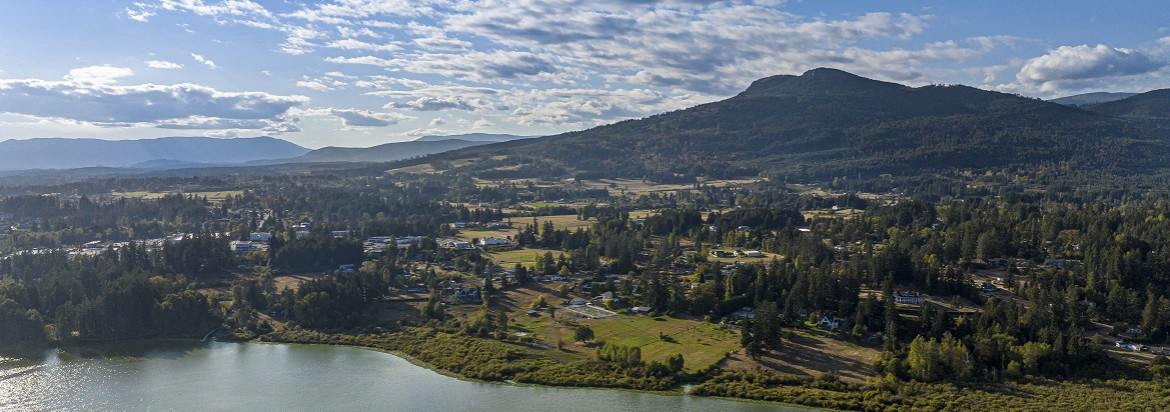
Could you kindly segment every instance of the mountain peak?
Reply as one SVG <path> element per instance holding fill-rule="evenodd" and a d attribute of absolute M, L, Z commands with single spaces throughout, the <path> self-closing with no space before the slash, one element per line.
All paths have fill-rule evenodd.
<path fill-rule="evenodd" d="M 839 69 L 822 67 L 809 70 L 803 73 L 800 77 L 832 77 L 844 79 L 849 78 L 856 78 L 860 79 L 861 77 L 856 75 Z"/>
<path fill-rule="evenodd" d="M 786 75 L 770 76 L 753 82 L 740 96 L 752 97 L 790 95 L 828 94 L 849 94 L 877 88 L 906 89 L 906 86 L 865 78 L 842 70 L 822 67 L 809 70 L 798 76 Z"/>

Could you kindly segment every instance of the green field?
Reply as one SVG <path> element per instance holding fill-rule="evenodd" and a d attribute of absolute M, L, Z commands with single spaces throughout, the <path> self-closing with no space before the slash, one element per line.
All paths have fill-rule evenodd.
<path fill-rule="evenodd" d="M 720 329 L 715 325 L 700 321 L 671 318 L 663 316 L 657 317 L 638 315 L 621 315 L 612 319 L 582 321 L 594 329 L 597 341 L 604 341 L 624 345 L 641 347 L 643 361 L 664 361 L 669 355 L 682 354 L 685 360 L 685 368 L 689 371 L 696 371 L 719 362 L 731 352 L 740 348 L 739 334 L 733 331 Z M 667 336 L 668 340 L 660 339 L 659 333 Z"/>
<path fill-rule="evenodd" d="M 529 267 L 535 265 L 535 258 L 537 254 L 542 255 L 547 252 L 551 252 L 554 258 L 558 257 L 563 252 L 559 250 L 533 249 L 520 249 L 516 250 L 508 250 L 496 252 L 488 252 L 487 257 L 497 264 L 506 267 L 513 267 L 517 262 Z"/>

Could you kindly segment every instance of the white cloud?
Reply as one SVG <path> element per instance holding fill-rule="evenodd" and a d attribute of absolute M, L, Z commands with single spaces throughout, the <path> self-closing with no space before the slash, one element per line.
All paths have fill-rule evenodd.
<path fill-rule="evenodd" d="M 184 66 L 181 64 L 168 61 L 151 60 L 145 62 L 149 68 L 158 69 L 180 69 Z"/>
<path fill-rule="evenodd" d="M 364 50 L 382 52 L 391 52 L 403 49 L 399 46 L 392 43 L 378 44 L 366 42 L 350 38 L 333 41 L 325 45 L 325 47 L 348 50 Z"/>
<path fill-rule="evenodd" d="M 394 125 L 404 121 L 416 119 L 415 117 L 391 112 L 378 112 L 366 110 L 346 108 L 345 109 L 333 108 L 315 108 L 311 109 L 294 109 L 293 113 L 298 116 L 317 117 L 332 117 L 341 120 L 342 124 L 348 128 L 384 127 Z"/>
<path fill-rule="evenodd" d="M 135 73 L 129 68 L 122 68 L 105 65 L 99 66 L 91 66 L 83 68 L 73 69 L 65 76 L 65 80 L 81 85 L 88 86 L 99 86 L 108 85 L 116 83 L 118 78 L 131 76 Z"/>
<path fill-rule="evenodd" d="M 320 82 L 315 80 L 309 81 L 297 81 L 295 86 L 307 88 L 319 91 L 328 91 L 333 89 L 326 85 Z"/>
<path fill-rule="evenodd" d="M 440 126 L 446 124 L 447 122 L 445 119 L 441 118 L 434 118 L 429 122 L 429 126 L 433 128 L 434 127 Z"/>
<path fill-rule="evenodd" d="M 332 109 L 331 113 L 341 119 L 344 125 L 354 127 L 383 127 L 397 124 L 402 121 L 414 119 L 414 117 L 404 115 L 396 113 L 382 112 L 374 112 L 365 110 L 347 109 Z"/>
<path fill-rule="evenodd" d="M 472 124 L 473 129 L 483 129 L 492 127 L 496 125 L 495 123 L 485 118 L 481 118 Z"/>
<path fill-rule="evenodd" d="M 544 73 L 553 73 L 559 70 L 551 61 L 532 53 L 512 51 L 495 50 L 488 52 L 477 51 L 454 54 L 427 53 L 401 58 L 388 59 L 372 56 L 364 56 L 348 58 L 342 57 L 332 57 L 325 60 L 336 63 L 374 65 L 399 69 L 412 73 L 425 74 L 435 74 L 451 78 L 482 82 L 489 82 L 534 76 Z"/>
<path fill-rule="evenodd" d="M 149 18 L 155 15 L 157 13 L 147 11 L 137 10 L 133 10 L 127 9 L 126 12 L 127 17 L 133 20 L 141 22 L 147 22 Z"/>
<path fill-rule="evenodd" d="M 1165 62 L 1157 61 L 1138 51 L 1124 48 L 1114 48 L 1101 44 L 1095 46 L 1082 45 L 1076 46 L 1061 46 L 1044 55 L 1028 60 L 1016 75 L 1017 85 L 1024 89 L 1036 90 L 1040 92 L 1049 92 L 1093 83 L 1098 80 L 1149 73 L 1166 66 Z"/>
<path fill-rule="evenodd" d="M 217 69 L 218 65 L 214 61 L 210 60 L 199 54 L 191 53 L 192 58 L 196 61 L 205 65 L 212 69 Z"/>
<path fill-rule="evenodd" d="M 91 66 L 70 71 L 63 81 L 50 81 L 34 79 L 0 79 L 0 112 L 54 119 L 62 119 L 108 127 L 149 126 L 172 128 L 217 128 L 232 124 L 231 128 L 262 128 L 274 130 L 288 130 L 294 120 L 287 116 L 288 110 L 307 103 L 308 98 L 301 96 L 284 96 L 258 92 L 222 92 L 209 87 L 187 83 L 168 85 L 145 84 L 131 85 L 118 85 L 116 79 L 132 75 L 132 70 L 107 66 Z"/>

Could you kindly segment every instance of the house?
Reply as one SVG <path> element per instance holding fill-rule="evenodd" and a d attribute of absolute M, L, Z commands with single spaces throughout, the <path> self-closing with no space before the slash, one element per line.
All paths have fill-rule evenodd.
<path fill-rule="evenodd" d="M 727 318 L 732 321 L 749 320 L 754 320 L 755 316 L 753 308 L 749 307 L 742 307 L 741 309 L 730 314 Z"/>
<path fill-rule="evenodd" d="M 996 286 L 993 284 L 989 282 L 981 282 L 980 287 L 981 291 L 986 292 L 993 292 L 997 290 Z"/>
<path fill-rule="evenodd" d="M 512 241 L 506 238 L 492 237 L 484 237 L 486 238 L 480 239 L 479 244 L 482 246 L 489 246 L 508 245 L 512 244 Z"/>
<path fill-rule="evenodd" d="M 735 229 L 738 231 L 747 231 L 751 229 L 750 226 L 746 226 L 739 226 Z"/>
<path fill-rule="evenodd" d="M 576 306 L 585 305 L 588 303 L 585 299 L 581 298 L 577 297 L 579 298 L 573 298 L 573 299 L 569 301 L 569 305 L 572 306 Z"/>
<path fill-rule="evenodd" d="M 836 317 L 827 315 L 822 315 L 818 322 L 818 326 L 824 329 L 831 330 L 839 330 L 845 325 L 845 321 Z"/>
<path fill-rule="evenodd" d="M 496 229 L 503 229 L 511 227 L 508 223 L 504 222 L 492 222 L 487 225 L 487 228 L 495 230 Z"/>
<path fill-rule="evenodd" d="M 641 314 L 648 313 L 652 310 L 651 309 L 650 307 L 639 306 L 635 306 L 630 309 L 630 312 L 636 314 Z"/>
<path fill-rule="evenodd" d="M 342 273 L 348 273 L 353 272 L 357 269 L 355 264 L 341 264 L 338 268 L 337 272 Z"/>
<path fill-rule="evenodd" d="M 453 248 L 463 250 L 467 250 L 474 249 L 474 245 L 473 245 L 469 242 L 461 241 L 457 241 L 452 243 Z"/>
<path fill-rule="evenodd" d="M 367 242 L 372 243 L 389 243 L 395 239 L 391 236 L 376 236 L 374 237 L 367 238 Z"/>
<path fill-rule="evenodd" d="M 421 241 L 425 238 L 421 236 L 407 236 L 405 237 L 400 237 L 395 240 L 396 245 L 401 246 L 409 245 L 409 244 L 422 242 Z"/>
<path fill-rule="evenodd" d="M 746 251 L 743 256 L 756 258 L 760 258 L 765 257 L 763 253 L 759 251 Z"/>
<path fill-rule="evenodd" d="M 231 241 L 230 246 L 231 250 L 235 252 L 240 253 L 248 252 L 254 250 L 252 245 L 250 241 Z"/>
<path fill-rule="evenodd" d="M 455 291 L 455 296 L 458 300 L 466 302 L 476 302 L 481 300 L 479 288 L 461 288 Z"/>
<path fill-rule="evenodd" d="M 907 292 L 898 291 L 894 293 L 895 302 L 898 304 L 917 305 L 922 305 L 925 301 L 925 296 L 920 293 L 907 291 Z"/>
<path fill-rule="evenodd" d="M 250 234 L 250 240 L 254 242 L 268 242 L 271 238 L 271 233 L 267 232 L 254 232 Z"/>
<path fill-rule="evenodd" d="M 712 256 L 719 258 L 728 258 L 733 257 L 735 256 L 733 252 L 721 251 L 717 250 L 711 252 Z"/>
<path fill-rule="evenodd" d="M 1141 336 L 1143 335 L 1143 331 L 1140 327 L 1132 326 L 1128 328 L 1127 328 L 1125 332 L 1126 335 L 1135 336 Z"/>
<path fill-rule="evenodd" d="M 348 230 L 345 230 L 341 231 L 332 231 L 332 236 L 335 238 L 346 238 L 350 236 L 352 232 Z"/>
<path fill-rule="evenodd" d="M 295 233 L 295 237 L 298 238 L 302 238 L 310 236 L 311 232 L 306 230 L 302 231 L 296 231 Z"/>
<path fill-rule="evenodd" d="M 467 228 L 468 224 L 465 222 L 454 222 L 452 223 L 451 224 L 452 228 L 459 229 Z"/>

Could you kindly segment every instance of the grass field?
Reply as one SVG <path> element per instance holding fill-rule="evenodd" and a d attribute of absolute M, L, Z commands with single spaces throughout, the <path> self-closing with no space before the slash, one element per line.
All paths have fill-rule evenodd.
<path fill-rule="evenodd" d="M 543 255 L 547 252 L 551 252 L 554 258 L 559 256 L 562 252 L 559 250 L 533 249 L 520 249 L 516 250 L 509 250 L 494 252 L 488 252 L 487 256 L 498 265 L 506 267 L 513 267 L 517 262 L 529 267 L 535 265 L 535 258 L 537 254 Z"/>
<path fill-rule="evenodd" d="M 643 361 L 664 361 L 668 356 L 682 353 L 687 371 L 696 371 L 721 361 L 729 354 L 740 347 L 738 333 L 728 330 L 720 329 L 715 325 L 695 320 L 679 319 L 662 316 L 654 317 L 639 315 L 620 315 L 614 319 L 584 320 L 581 323 L 589 324 L 596 334 L 596 340 L 641 348 Z M 666 339 L 660 338 L 660 332 Z"/>

